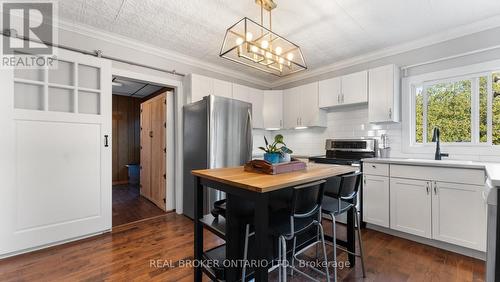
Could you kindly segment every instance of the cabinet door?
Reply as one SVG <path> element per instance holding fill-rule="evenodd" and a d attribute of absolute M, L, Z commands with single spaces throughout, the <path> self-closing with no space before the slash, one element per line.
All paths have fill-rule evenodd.
<path fill-rule="evenodd" d="M 294 128 L 299 126 L 300 104 L 300 93 L 298 87 L 294 87 L 296 88 L 292 88 L 284 90 L 283 99 L 283 105 L 284 127 L 287 128 Z"/>
<path fill-rule="evenodd" d="M 191 102 L 196 102 L 202 100 L 204 96 L 210 95 L 214 95 L 213 90 L 213 82 L 211 78 L 199 75 L 192 74 L 191 77 Z"/>
<path fill-rule="evenodd" d="M 400 89 L 395 89 L 395 85 L 397 85 L 396 78 L 396 70 L 394 65 L 388 65 L 369 70 L 369 95 L 369 122 L 380 122 L 397 121 L 395 105 L 395 99 Z"/>
<path fill-rule="evenodd" d="M 335 77 L 335 78 L 319 81 L 318 90 L 318 104 L 320 108 L 325 108 L 339 105 L 341 96 L 341 77 Z"/>
<path fill-rule="evenodd" d="M 341 81 L 342 95 L 341 99 L 341 104 L 346 104 L 363 103 L 368 102 L 368 75 L 367 71 L 363 71 L 355 73 L 344 76 L 342 76 Z"/>
<path fill-rule="evenodd" d="M 213 87 L 213 95 L 222 97 L 231 98 L 232 98 L 232 83 L 230 82 L 214 79 L 212 79 Z"/>
<path fill-rule="evenodd" d="M 392 229 L 424 237 L 431 238 L 431 205 L 430 182 L 422 180 L 414 180 L 399 178 L 390 178 L 390 227 Z"/>
<path fill-rule="evenodd" d="M 366 222 L 389 228 L 389 178 L 384 176 L 364 175 L 363 190 L 363 220 Z"/>
<path fill-rule="evenodd" d="M 242 101 L 247 102 L 252 104 L 252 122 L 253 128 L 264 128 L 263 121 L 263 94 L 262 90 L 256 89 L 242 85 L 234 84 L 233 87 L 233 98 Z"/>
<path fill-rule="evenodd" d="M 251 88 L 249 99 L 249 101 L 252 105 L 252 118 L 253 118 L 252 122 L 253 128 L 257 128 L 260 129 L 264 128 L 263 119 L 263 91 L 258 89 Z"/>
<path fill-rule="evenodd" d="M 435 239 L 481 251 L 486 251 L 486 226 L 487 206 L 482 197 L 483 186 L 440 182 L 434 182 L 433 186 L 432 209 L 433 239 Z"/>
<path fill-rule="evenodd" d="M 299 87 L 298 102 L 299 100 L 299 126 L 314 126 L 318 125 L 319 113 L 320 110 L 318 106 L 318 82 L 307 84 Z"/>
<path fill-rule="evenodd" d="M 263 122 L 264 128 L 269 129 L 279 129 L 283 127 L 283 91 L 279 90 L 272 90 L 268 91 L 264 91 L 263 98 Z"/>

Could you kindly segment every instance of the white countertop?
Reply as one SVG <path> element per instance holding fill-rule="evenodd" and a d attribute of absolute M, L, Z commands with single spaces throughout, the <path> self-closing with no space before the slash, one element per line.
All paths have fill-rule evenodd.
<path fill-rule="evenodd" d="M 394 158 L 366 158 L 361 161 L 368 163 L 373 163 L 402 164 L 407 165 L 428 166 L 445 167 L 460 168 L 481 169 L 485 170 L 489 180 L 494 187 L 500 188 L 500 163 L 495 163 L 481 162 L 461 160 L 432 160 L 428 159 Z"/>

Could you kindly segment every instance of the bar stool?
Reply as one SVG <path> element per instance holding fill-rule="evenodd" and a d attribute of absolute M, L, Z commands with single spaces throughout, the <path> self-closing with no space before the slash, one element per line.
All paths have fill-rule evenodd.
<path fill-rule="evenodd" d="M 340 177 L 339 188 L 336 192 L 330 191 L 325 192 L 325 195 L 322 206 L 322 213 L 332 221 L 332 236 L 334 263 L 334 281 L 337 281 L 337 269 L 336 265 L 337 261 L 336 252 L 337 247 L 336 240 L 336 216 L 338 216 L 349 211 L 350 209 L 354 209 L 355 220 L 357 227 L 358 239 L 360 250 L 360 254 L 351 252 L 343 248 L 338 248 L 350 254 L 360 257 L 362 266 L 363 278 L 366 277 L 363 252 L 363 247 L 360 228 L 360 224 L 357 207 L 355 203 L 359 189 L 362 173 L 360 172 L 350 174 L 341 176 Z"/>
<path fill-rule="evenodd" d="M 291 205 L 287 208 L 274 213 L 270 219 L 270 233 L 278 238 L 278 253 L 280 262 L 279 281 L 286 281 L 287 277 L 287 269 L 288 267 L 297 272 L 311 279 L 317 281 L 313 277 L 295 268 L 295 260 L 299 260 L 296 256 L 321 242 L 325 264 L 325 273 L 315 268 L 310 268 L 326 276 L 328 282 L 330 280 L 326 250 L 323 229 L 321 222 L 321 208 L 326 180 L 318 181 L 293 187 L 292 200 Z M 297 236 L 314 227 L 319 231 L 320 239 L 311 243 L 297 252 L 295 251 L 296 247 L 296 240 Z M 286 241 L 293 239 L 292 265 L 288 266 Z M 255 234 L 250 232 L 250 226 L 248 223 L 246 230 L 244 256 L 244 260 L 247 261 L 248 243 L 248 238 Z M 243 266 L 242 281 L 245 281 L 246 268 Z"/>

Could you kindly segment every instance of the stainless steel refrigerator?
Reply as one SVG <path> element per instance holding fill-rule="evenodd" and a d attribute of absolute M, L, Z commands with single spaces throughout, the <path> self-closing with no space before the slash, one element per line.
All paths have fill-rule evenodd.
<path fill-rule="evenodd" d="M 183 113 L 183 153 L 184 167 L 183 180 L 184 184 L 183 195 L 183 213 L 193 219 L 194 216 L 194 179 L 191 171 L 195 169 L 217 168 L 237 166 L 242 165 L 251 159 L 252 153 L 252 104 L 232 99 L 210 95 L 205 97 L 200 101 L 184 106 Z M 208 213 L 212 207 L 214 202 L 224 198 L 223 193 L 210 188 L 204 190 L 204 214 Z"/>

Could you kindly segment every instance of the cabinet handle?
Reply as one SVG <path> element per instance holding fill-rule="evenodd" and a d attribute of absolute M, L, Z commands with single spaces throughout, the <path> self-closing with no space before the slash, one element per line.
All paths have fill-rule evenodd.
<path fill-rule="evenodd" d="M 302 118 L 300 116 L 300 124 L 302 127 Z"/>
<path fill-rule="evenodd" d="M 297 120 L 296 123 L 298 127 L 299 124 L 299 118 L 297 116 Z"/>
<path fill-rule="evenodd" d="M 363 182 L 365 186 L 366 184 L 366 178 L 363 178 Z"/>
<path fill-rule="evenodd" d="M 108 138 L 109 136 L 108 135 L 104 135 L 105 140 L 104 147 L 109 147 Z"/>
<path fill-rule="evenodd" d="M 337 101 L 339 105 L 340 103 L 340 94 L 337 94 Z"/>
<path fill-rule="evenodd" d="M 342 105 L 344 102 L 344 97 L 345 97 L 344 93 L 342 93 Z"/>
<path fill-rule="evenodd" d="M 392 108 L 389 108 L 389 119 L 392 119 Z"/>
<path fill-rule="evenodd" d="M 429 190 L 429 182 L 426 182 L 426 191 L 428 196 L 429 194 L 430 191 Z"/>
<path fill-rule="evenodd" d="M 434 194 L 437 195 L 437 184 L 438 183 L 434 182 Z"/>
<path fill-rule="evenodd" d="M 376 168 L 376 165 L 372 165 L 372 168 Z"/>

